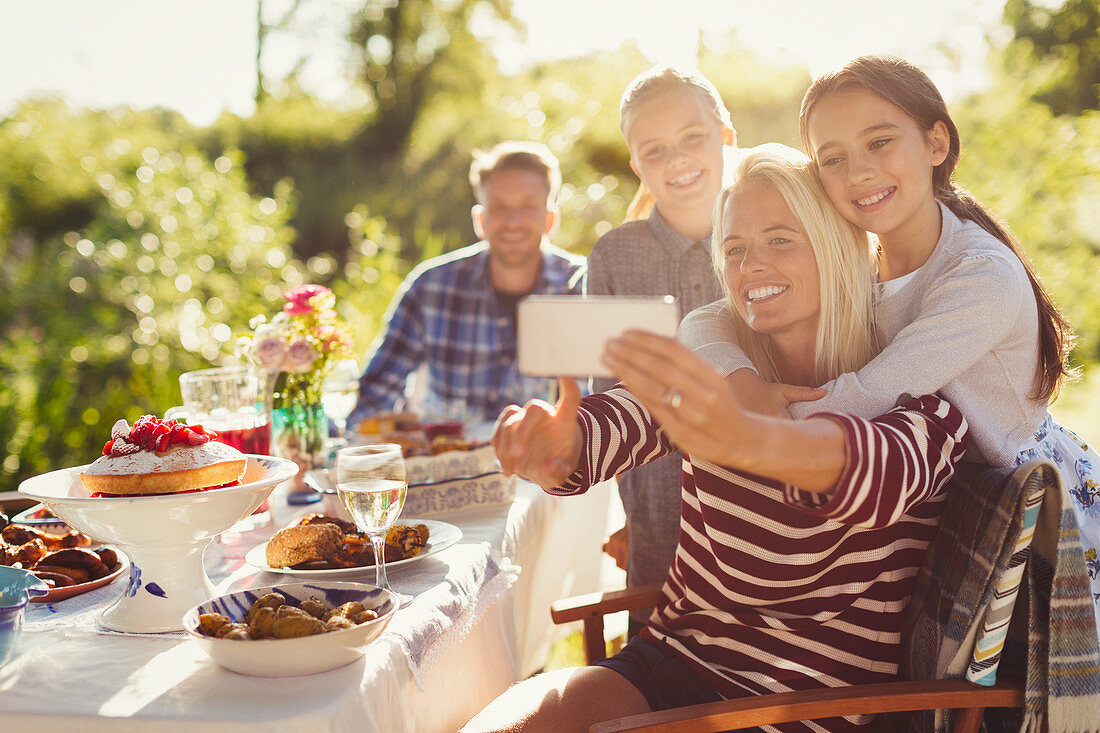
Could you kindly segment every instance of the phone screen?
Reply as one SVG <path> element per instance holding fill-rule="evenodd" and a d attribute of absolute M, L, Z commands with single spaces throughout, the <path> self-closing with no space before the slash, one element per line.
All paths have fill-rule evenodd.
<path fill-rule="evenodd" d="M 675 338 L 680 318 L 678 305 L 674 297 L 556 296 L 531 296 L 520 302 L 518 309 L 518 363 L 520 371 L 530 376 L 565 377 L 614 376 L 600 361 L 605 341 L 629 330 L 643 330 Z"/>

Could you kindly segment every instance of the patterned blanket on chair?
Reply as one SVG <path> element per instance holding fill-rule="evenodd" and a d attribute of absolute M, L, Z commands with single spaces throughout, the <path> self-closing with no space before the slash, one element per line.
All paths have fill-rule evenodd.
<path fill-rule="evenodd" d="M 1059 475 L 1052 465 L 1038 459 L 1012 471 L 963 464 L 951 486 L 940 529 L 921 568 L 911 604 L 901 674 L 910 679 L 966 678 L 985 686 L 994 684 L 999 670 L 1007 676 L 1026 680 L 1025 710 L 1000 721 L 1007 728 L 1029 731 L 1100 731 L 1100 656 L 1084 559 L 1071 509 L 1063 506 Z M 951 715 L 916 715 L 913 727 L 923 730 L 950 730 Z"/>

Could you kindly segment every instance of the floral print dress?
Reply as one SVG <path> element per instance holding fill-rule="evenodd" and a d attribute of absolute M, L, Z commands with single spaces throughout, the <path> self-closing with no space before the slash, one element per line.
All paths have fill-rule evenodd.
<path fill-rule="evenodd" d="M 1058 466 L 1078 525 L 1093 597 L 1093 608 L 1100 631 L 1100 475 L 1097 468 L 1100 464 L 1100 456 L 1073 432 L 1061 425 L 1049 414 L 1034 435 L 1034 441 L 1024 446 L 1017 458 L 1017 465 L 1035 458 L 1047 458 Z"/>

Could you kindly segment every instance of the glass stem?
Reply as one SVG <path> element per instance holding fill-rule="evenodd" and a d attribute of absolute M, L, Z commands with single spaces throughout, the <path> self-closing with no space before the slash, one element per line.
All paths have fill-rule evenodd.
<path fill-rule="evenodd" d="M 389 590 L 388 582 L 385 568 L 384 557 L 385 534 L 377 535 L 370 535 L 375 558 L 376 576 L 376 581 L 375 585 L 381 588 Z"/>

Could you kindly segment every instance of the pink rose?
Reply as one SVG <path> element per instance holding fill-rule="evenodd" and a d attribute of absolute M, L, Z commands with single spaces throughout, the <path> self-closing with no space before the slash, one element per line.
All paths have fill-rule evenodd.
<path fill-rule="evenodd" d="M 313 311 L 313 307 L 309 301 L 316 296 L 331 292 L 327 287 L 313 284 L 308 284 L 293 288 L 282 296 L 288 301 L 284 306 L 284 311 L 291 315 L 307 314 Z"/>
<path fill-rule="evenodd" d="M 254 353 L 260 364 L 266 367 L 274 369 L 282 369 L 288 353 L 287 349 L 281 340 L 273 338 L 265 338 L 258 341 L 254 347 Z"/>
<path fill-rule="evenodd" d="M 291 343 L 287 351 L 287 357 L 283 369 L 288 372 L 300 374 L 305 373 L 310 371 L 315 361 L 319 358 L 319 354 L 316 352 L 308 341 L 303 339 L 298 339 Z"/>

